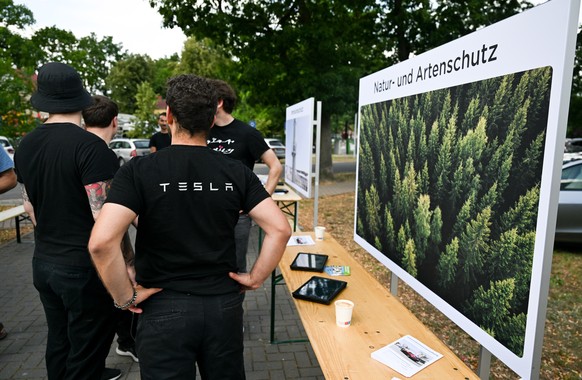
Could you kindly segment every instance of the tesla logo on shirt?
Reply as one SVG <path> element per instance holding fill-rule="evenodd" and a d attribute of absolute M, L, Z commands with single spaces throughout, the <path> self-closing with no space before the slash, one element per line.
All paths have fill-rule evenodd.
<path fill-rule="evenodd" d="M 228 192 L 229 191 L 234 191 L 233 183 L 227 182 L 223 183 L 222 185 L 211 182 L 206 183 L 204 182 L 179 182 L 173 183 L 167 182 L 169 183 L 160 183 L 159 185 L 164 193 L 174 189 L 181 192 L 191 191 L 198 192 L 205 191 L 205 190 L 213 192 L 222 191 Z"/>

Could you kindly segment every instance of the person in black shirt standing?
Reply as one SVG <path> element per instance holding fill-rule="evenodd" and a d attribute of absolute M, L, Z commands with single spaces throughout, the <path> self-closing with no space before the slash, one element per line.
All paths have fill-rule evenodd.
<path fill-rule="evenodd" d="M 266 144 L 261 132 L 231 115 L 236 103 L 236 94 L 229 84 L 221 80 L 212 80 L 218 95 L 218 105 L 216 121 L 210 132 L 207 143 L 210 148 L 242 162 L 252 171 L 255 163 L 259 159 L 266 164 L 269 169 L 268 177 L 264 187 L 272 195 L 279 181 L 282 171 L 282 166 L 274 151 Z M 250 217 L 242 212 L 237 223 L 236 235 L 237 264 L 240 272 L 247 272 L 246 258 L 251 225 Z"/>
<path fill-rule="evenodd" d="M 245 378 L 243 352 L 243 291 L 258 289 L 276 267 L 292 232 L 285 216 L 271 198 L 255 174 L 244 165 L 208 148 L 206 143 L 209 130 L 215 119 L 217 100 L 214 89 L 207 79 L 191 75 L 181 75 L 168 80 L 167 113 L 173 145 L 156 153 L 134 159 L 119 169 L 101 214 L 94 227 L 89 244 L 89 249 L 98 272 L 118 307 L 140 313 L 136 342 L 142 379 L 180 378 L 195 379 L 197 363 L 203 380 L 223 379 L 236 380 Z M 234 230 L 241 210 L 249 214 L 266 234 L 258 257 L 249 273 L 237 273 Z M 131 285 L 119 246 L 124 231 L 138 215 L 139 219 L 136 240 L 135 264 L 137 285 Z"/>
<path fill-rule="evenodd" d="M 93 104 L 82 111 L 83 120 L 87 131 L 94 134 L 99 137 L 108 145 L 117 131 L 118 104 L 105 96 L 97 95 L 92 96 Z M 116 353 L 121 356 L 126 356 L 131 358 L 134 362 L 139 362 L 135 349 L 135 339 L 137 320 L 137 315 L 126 311 L 116 310 L 116 324 L 117 342 Z M 122 249 L 128 270 L 133 281 L 135 280 L 134 256 L 134 251 L 128 234 L 126 234 L 122 242 Z M 115 153 L 110 149 L 108 154 L 117 160 Z"/>
<path fill-rule="evenodd" d="M 160 131 L 156 132 L 150 139 L 149 146 L 151 154 L 171 145 L 171 136 L 169 133 L 168 129 L 166 112 L 162 112 L 158 117 L 158 124 Z"/>
<path fill-rule="evenodd" d="M 48 112 L 49 116 L 45 122 L 23 138 L 15 154 L 15 168 L 18 180 L 22 185 L 24 206 L 34 225 L 35 246 L 33 258 L 33 281 L 44 307 L 48 328 L 47 346 L 45 355 L 48 380 L 88 379 L 118 379 L 122 371 L 104 368 L 115 330 L 114 313 L 110 297 L 99 278 L 91 260 L 87 247 L 91 230 L 99 213 L 112 179 L 119 166 L 103 140 L 81 128 L 81 110 L 92 104 L 92 98 L 84 88 L 79 74 L 70 66 L 53 61 L 40 67 L 37 79 L 37 90 L 31 97 L 32 106 L 38 110 Z"/>

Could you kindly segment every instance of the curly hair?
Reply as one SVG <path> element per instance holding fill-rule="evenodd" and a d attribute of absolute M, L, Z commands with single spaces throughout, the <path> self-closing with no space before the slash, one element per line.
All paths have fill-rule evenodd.
<path fill-rule="evenodd" d="M 207 135 L 213 123 L 217 108 L 217 95 L 214 87 L 209 79 L 190 74 L 184 74 L 169 79 L 167 83 L 167 89 L 166 102 L 174 117 L 181 128 L 189 132 L 191 136 L 202 133 Z"/>

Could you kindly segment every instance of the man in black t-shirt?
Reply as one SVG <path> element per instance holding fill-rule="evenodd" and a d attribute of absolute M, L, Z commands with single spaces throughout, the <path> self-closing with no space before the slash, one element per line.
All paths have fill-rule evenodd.
<path fill-rule="evenodd" d="M 158 117 L 158 124 L 160 131 L 156 132 L 150 139 L 149 146 L 151 154 L 156 152 L 171 145 L 171 137 L 168 130 L 167 119 L 166 112 L 162 112 Z"/>
<path fill-rule="evenodd" d="M 48 112 L 49 116 L 45 122 L 23 138 L 15 154 L 15 167 L 18 179 L 21 184 L 25 208 L 34 224 L 35 246 L 33 258 L 33 282 L 44 308 L 48 327 L 48 333 L 45 359 L 48 379 L 118 379 L 122 371 L 104 368 L 114 334 L 114 310 L 111 299 L 95 271 L 87 247 L 90 234 L 118 165 L 116 160 L 103 140 L 81 128 L 81 110 L 93 103 L 91 97 L 83 87 L 79 74 L 71 67 L 62 63 L 52 62 L 40 67 L 37 79 L 37 91 L 31 97 L 32 106 L 38 110 Z"/>
<path fill-rule="evenodd" d="M 93 104 L 86 108 L 82 112 L 83 120 L 87 131 L 99 137 L 108 145 L 117 131 L 117 125 L 118 107 L 116 103 L 107 97 L 99 95 L 92 96 Z M 116 354 L 129 357 L 136 362 L 139 362 L 135 349 L 135 339 L 137 320 L 137 314 L 122 310 L 116 310 L 116 327 L 117 341 Z M 122 249 L 128 270 L 133 281 L 135 280 L 134 257 L 134 252 L 128 232 L 122 242 Z M 115 153 L 109 149 L 107 153 L 112 159 L 117 160 Z"/>
<path fill-rule="evenodd" d="M 89 244 L 89 250 L 100 275 L 118 307 L 140 313 L 136 342 L 142 379 L 179 378 L 196 378 L 196 362 L 202 379 L 244 379 L 242 291 L 258 289 L 276 267 L 283 253 L 291 231 L 285 216 L 270 197 L 254 173 L 242 164 L 208 148 L 206 144 L 207 136 L 215 117 L 217 100 L 214 88 L 207 79 L 191 75 L 181 75 L 169 80 L 167 95 L 167 116 L 173 144 L 158 153 L 133 159 L 118 171 L 101 214 L 94 227 Z M 240 210 L 247 212 L 266 234 L 259 256 L 249 273 L 237 273 L 234 230 Z M 123 233 L 136 217 L 140 217 L 136 240 L 135 264 L 137 285 L 133 286 L 127 274 L 119 246 Z"/>
<path fill-rule="evenodd" d="M 258 130 L 235 118 L 231 115 L 236 103 L 236 95 L 232 87 L 222 80 L 212 80 L 218 96 L 218 105 L 215 125 L 211 129 L 207 143 L 210 148 L 242 162 L 252 171 L 255 163 L 259 159 L 267 165 L 269 169 L 268 177 L 264 187 L 272 195 L 279 181 L 282 170 L 282 165 L 274 152 L 265 142 L 262 135 Z M 240 272 L 247 272 L 246 258 L 251 225 L 250 217 L 246 213 L 241 213 L 235 232 L 236 239 L 237 263 Z"/>

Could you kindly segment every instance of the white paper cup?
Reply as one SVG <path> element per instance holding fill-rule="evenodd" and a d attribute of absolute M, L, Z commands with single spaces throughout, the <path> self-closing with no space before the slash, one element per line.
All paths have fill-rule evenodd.
<path fill-rule="evenodd" d="M 316 228 L 315 226 L 315 236 L 316 240 L 323 240 L 326 228 L 321 226 L 317 226 Z"/>
<path fill-rule="evenodd" d="M 342 327 L 349 327 L 351 324 L 352 315 L 354 304 L 352 301 L 343 299 L 335 301 L 336 317 L 336 322 L 337 326 Z"/>

